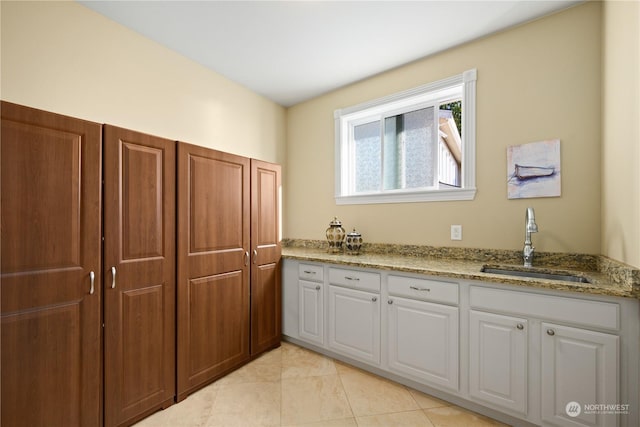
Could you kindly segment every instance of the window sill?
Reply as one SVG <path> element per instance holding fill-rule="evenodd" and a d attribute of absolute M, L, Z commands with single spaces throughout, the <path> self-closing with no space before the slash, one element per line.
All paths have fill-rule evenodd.
<path fill-rule="evenodd" d="M 442 189 L 419 192 L 398 192 L 382 194 L 373 194 L 342 196 L 335 196 L 336 205 L 373 204 L 396 203 L 428 202 L 441 201 L 466 201 L 475 199 L 476 188 L 468 188 L 462 189 L 456 188 L 454 189 Z"/>

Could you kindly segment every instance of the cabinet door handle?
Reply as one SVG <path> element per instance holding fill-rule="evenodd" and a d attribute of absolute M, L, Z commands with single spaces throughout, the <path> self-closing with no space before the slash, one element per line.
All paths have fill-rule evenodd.
<path fill-rule="evenodd" d="M 524 329 L 524 325 L 520 323 L 518 323 L 517 326 L 516 326 L 518 330 L 522 330 Z"/>
<path fill-rule="evenodd" d="M 552 329 L 547 329 L 546 333 L 551 336 L 555 335 L 555 331 Z"/>
<path fill-rule="evenodd" d="M 345 279 L 348 280 L 355 281 L 359 281 L 360 279 L 358 277 L 346 276 L 345 275 Z"/>
<path fill-rule="evenodd" d="M 253 264 L 257 264 L 257 258 L 258 254 L 256 249 L 254 249 L 253 252 Z"/>
<path fill-rule="evenodd" d="M 92 294 L 94 293 L 94 289 L 95 275 L 94 271 L 90 271 L 89 275 L 90 279 L 90 294 Z"/>
<path fill-rule="evenodd" d="M 114 289 L 116 285 L 116 267 L 114 266 L 111 267 L 112 281 L 111 288 Z"/>
<path fill-rule="evenodd" d="M 314 274 L 315 276 L 316 272 L 314 271 L 304 270 L 304 273 L 307 274 Z"/>
<path fill-rule="evenodd" d="M 371 301 L 376 302 L 377 301 L 377 297 L 373 296 L 375 297 L 372 297 Z"/>
<path fill-rule="evenodd" d="M 412 285 L 410 288 L 411 289 L 419 291 L 423 291 L 430 292 L 430 288 L 426 288 L 418 287 Z"/>
<path fill-rule="evenodd" d="M 316 285 L 315 289 L 318 290 L 322 289 L 321 288 L 320 285 Z"/>
<path fill-rule="evenodd" d="M 388 302 L 389 305 L 392 305 L 393 304 L 393 300 L 389 299 Z"/>

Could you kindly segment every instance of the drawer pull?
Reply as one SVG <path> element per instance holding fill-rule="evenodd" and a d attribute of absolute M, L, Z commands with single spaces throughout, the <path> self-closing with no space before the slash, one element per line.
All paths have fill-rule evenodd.
<path fill-rule="evenodd" d="M 393 300 L 389 299 L 388 302 L 389 305 L 392 305 L 393 304 Z"/>
<path fill-rule="evenodd" d="M 516 326 L 518 330 L 522 330 L 524 329 L 524 325 L 520 323 L 518 323 L 517 326 Z"/>
<path fill-rule="evenodd" d="M 321 288 L 320 285 L 316 285 L 315 289 L 318 290 L 322 289 Z"/>
<path fill-rule="evenodd" d="M 304 269 L 304 273 L 307 274 L 316 274 L 316 272 L 315 271 L 305 270 Z"/>
<path fill-rule="evenodd" d="M 376 298 L 375 296 L 371 298 L 371 301 L 376 302 L 377 300 L 377 296 Z"/>
<path fill-rule="evenodd" d="M 410 290 L 411 289 L 419 291 L 423 291 L 430 292 L 430 288 L 423 288 L 414 286 L 410 286 Z"/>
<path fill-rule="evenodd" d="M 358 277 L 346 276 L 345 275 L 345 279 L 348 280 L 355 281 L 359 281 L 360 279 Z"/>
<path fill-rule="evenodd" d="M 545 332 L 547 332 L 547 334 L 551 336 L 555 335 L 555 331 L 553 329 L 549 329 Z"/>

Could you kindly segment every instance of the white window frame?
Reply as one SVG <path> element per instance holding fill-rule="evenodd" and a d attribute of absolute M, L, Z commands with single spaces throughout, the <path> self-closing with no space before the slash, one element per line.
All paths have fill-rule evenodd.
<path fill-rule="evenodd" d="M 476 142 L 476 91 L 477 69 L 472 69 L 454 76 L 381 98 L 343 109 L 334 111 L 335 131 L 335 200 L 337 205 L 441 201 L 474 200 L 476 192 L 475 161 Z M 462 142 L 461 188 L 440 188 L 388 190 L 355 194 L 349 193 L 353 187 L 353 172 L 350 166 L 350 135 L 354 125 L 360 124 L 395 111 L 403 111 L 409 106 L 418 106 L 442 91 L 462 85 Z"/>

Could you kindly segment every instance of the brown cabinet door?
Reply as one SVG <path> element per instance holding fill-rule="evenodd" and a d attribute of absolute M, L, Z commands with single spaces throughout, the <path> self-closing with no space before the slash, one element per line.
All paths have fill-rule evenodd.
<path fill-rule="evenodd" d="M 281 166 L 251 159 L 251 241 L 252 257 L 251 280 L 251 354 L 254 355 L 279 345 L 281 337 L 281 273 L 280 262 L 281 254 L 280 221 Z"/>
<path fill-rule="evenodd" d="M 2 115 L 0 153 L 1 161 L 1 311 L 1 426 L 101 426 L 101 269 L 101 125 L 8 103 L 2 102 Z"/>
<path fill-rule="evenodd" d="M 184 143 L 178 143 L 178 226 L 177 311 L 178 315 L 177 352 L 177 400 L 181 400 L 189 393 L 213 380 L 249 359 L 249 288 L 250 166 L 249 159 Z"/>
<path fill-rule="evenodd" d="M 175 142 L 112 126 L 104 125 L 104 308 L 105 338 L 104 356 L 105 370 L 105 426 L 115 426 L 130 422 L 151 411 L 168 406 L 173 402 L 175 390 Z"/>

